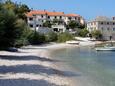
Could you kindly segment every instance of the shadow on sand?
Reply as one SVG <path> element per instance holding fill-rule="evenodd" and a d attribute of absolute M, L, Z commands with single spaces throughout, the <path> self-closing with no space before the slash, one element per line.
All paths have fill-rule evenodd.
<path fill-rule="evenodd" d="M 20 79 L 0 79 L 0 86 L 58 86 L 58 85 L 50 83 L 44 80 L 34 80 Z"/>
<path fill-rule="evenodd" d="M 29 73 L 36 74 L 41 74 L 43 73 L 49 75 L 56 75 L 64 77 L 72 77 L 81 76 L 81 74 L 77 74 L 73 72 L 69 71 L 65 71 L 49 67 L 48 67 L 41 65 L 34 65 L 24 64 L 26 65 L 22 65 L 8 66 L 0 66 L 0 74 L 4 74 L 2 75 L 9 73 L 22 73 L 31 74 Z M 4 76 L 0 76 L 0 86 L 57 86 L 57 85 L 50 83 L 44 80 L 34 80 L 18 79 L 4 79 L 3 80 Z M 14 60 L 18 61 L 17 60 L 21 61 L 25 60 L 23 61 L 34 60 L 46 61 L 51 62 L 57 62 L 57 60 L 54 60 L 43 57 L 31 56 L 14 56 L 0 55 L 0 59 L 10 60 Z"/>
<path fill-rule="evenodd" d="M 59 60 L 55 60 L 43 57 L 33 56 L 19 56 L 7 55 L 0 55 L 0 59 L 11 60 L 37 60 L 44 61 L 55 62 L 59 62 Z"/>
<path fill-rule="evenodd" d="M 53 75 L 64 76 L 69 77 L 80 76 L 80 74 L 76 74 L 70 71 L 65 71 L 59 70 L 52 68 L 39 65 L 17 65 L 15 66 L 0 66 L 0 74 L 13 73 L 25 73 L 29 74 L 30 73 L 39 74 L 44 73 L 48 75 Z"/>

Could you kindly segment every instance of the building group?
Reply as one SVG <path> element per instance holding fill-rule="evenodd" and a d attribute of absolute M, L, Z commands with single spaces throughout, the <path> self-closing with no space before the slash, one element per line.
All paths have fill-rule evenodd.
<path fill-rule="evenodd" d="M 109 40 L 110 38 L 115 39 L 115 17 L 111 18 L 108 18 L 104 16 L 99 16 L 97 17 L 93 20 L 86 22 L 83 17 L 77 14 L 69 13 L 71 14 L 65 14 L 64 12 L 60 12 L 52 11 L 52 12 L 45 10 L 33 10 L 31 11 L 26 14 L 27 18 L 27 22 L 29 26 L 31 29 L 43 32 L 47 32 L 51 30 L 57 32 L 64 32 L 68 30 L 72 31 L 71 30 L 71 28 L 67 29 L 66 25 L 71 21 L 73 20 L 74 21 L 77 23 L 81 24 L 82 25 L 86 25 L 88 31 L 90 32 L 95 30 L 99 30 L 102 34 L 104 40 Z M 50 22 L 54 21 L 56 20 L 60 21 L 60 23 L 56 23 L 52 25 L 51 25 L 50 29 L 48 26 L 47 28 L 42 25 L 47 21 Z"/>
<path fill-rule="evenodd" d="M 60 23 L 56 23 L 52 25 L 51 26 L 52 30 L 59 32 L 65 32 L 66 28 L 65 24 L 66 26 L 69 22 L 70 21 L 74 20 L 75 21 L 78 23 L 83 24 L 84 24 L 84 20 L 80 15 L 76 14 L 64 14 L 64 12 L 57 12 L 55 11 L 51 12 L 44 10 L 40 10 L 36 11 L 35 10 L 31 11 L 25 15 L 27 15 L 27 21 L 29 26 L 34 29 L 35 27 L 37 30 L 42 28 L 43 29 L 44 28 L 43 25 L 46 21 L 51 22 L 55 21 L 56 20 L 60 21 Z"/>

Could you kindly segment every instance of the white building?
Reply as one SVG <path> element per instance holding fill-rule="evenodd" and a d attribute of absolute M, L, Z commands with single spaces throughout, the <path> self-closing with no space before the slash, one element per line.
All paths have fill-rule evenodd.
<path fill-rule="evenodd" d="M 115 19 L 114 21 L 111 17 L 111 19 L 103 16 L 98 16 L 97 18 L 93 20 L 88 22 L 87 25 L 87 30 L 91 32 L 92 31 L 96 30 L 100 30 L 102 34 L 103 38 L 103 39 L 108 40 L 110 40 L 110 37 L 113 37 L 111 38 L 115 40 Z"/>
<path fill-rule="evenodd" d="M 35 29 L 37 30 L 41 27 L 43 27 L 43 23 L 46 21 L 50 21 L 51 22 L 55 19 L 62 21 L 62 23 L 53 25 L 50 27 L 53 28 L 54 31 L 61 32 L 65 32 L 66 29 L 65 24 L 68 24 L 69 21 L 74 20 L 79 23 L 84 24 L 84 20 L 80 15 L 74 14 L 64 14 L 64 12 L 54 12 L 56 11 L 52 12 L 46 11 L 47 10 L 42 11 L 38 10 L 39 11 L 32 10 L 34 11 L 31 11 L 26 14 L 27 18 L 28 25 L 33 29 L 37 28 Z"/>

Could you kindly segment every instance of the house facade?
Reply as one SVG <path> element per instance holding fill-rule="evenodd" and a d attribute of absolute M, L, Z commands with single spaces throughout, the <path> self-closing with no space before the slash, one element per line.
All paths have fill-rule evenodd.
<path fill-rule="evenodd" d="M 98 16 L 97 18 L 91 21 L 87 22 L 87 30 L 90 32 L 95 30 L 99 30 L 102 34 L 104 40 L 110 40 L 111 36 L 114 41 L 115 39 L 115 22 L 114 18 L 110 18 L 112 19 L 102 16 Z"/>
<path fill-rule="evenodd" d="M 60 24 L 58 23 L 53 24 L 51 27 L 53 31 L 61 32 L 65 32 L 66 30 L 66 29 L 65 25 L 68 24 L 69 21 L 74 20 L 79 23 L 84 24 L 85 22 L 83 18 L 79 15 L 75 14 L 64 14 L 64 12 L 54 12 L 56 11 L 51 12 L 44 10 L 39 10 L 35 11 L 37 10 L 33 10 L 31 11 L 26 14 L 27 18 L 28 25 L 34 30 L 34 29 L 39 30 L 39 28 L 43 27 L 43 23 L 47 21 L 51 22 L 55 20 L 58 20 L 62 22 Z"/>

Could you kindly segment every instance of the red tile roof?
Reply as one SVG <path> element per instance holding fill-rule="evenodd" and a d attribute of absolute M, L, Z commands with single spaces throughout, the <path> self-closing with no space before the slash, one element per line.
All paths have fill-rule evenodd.
<path fill-rule="evenodd" d="M 29 12 L 25 15 L 28 17 L 32 17 L 34 15 L 44 15 L 48 12 L 47 11 L 43 11 L 39 10 L 39 11 L 34 10 Z"/>
<path fill-rule="evenodd" d="M 81 15 L 73 14 L 64 14 L 64 12 L 49 12 L 45 10 L 44 11 L 40 10 L 36 11 L 37 10 L 34 10 L 29 12 L 25 15 L 28 17 L 32 17 L 34 15 L 45 15 L 46 14 L 50 16 L 62 16 L 73 17 L 77 17 Z"/>
<path fill-rule="evenodd" d="M 70 17 L 80 17 L 80 15 L 76 14 L 65 14 L 65 16 Z"/>
<path fill-rule="evenodd" d="M 64 13 L 62 12 L 47 12 L 47 15 L 52 16 L 64 16 Z"/>

